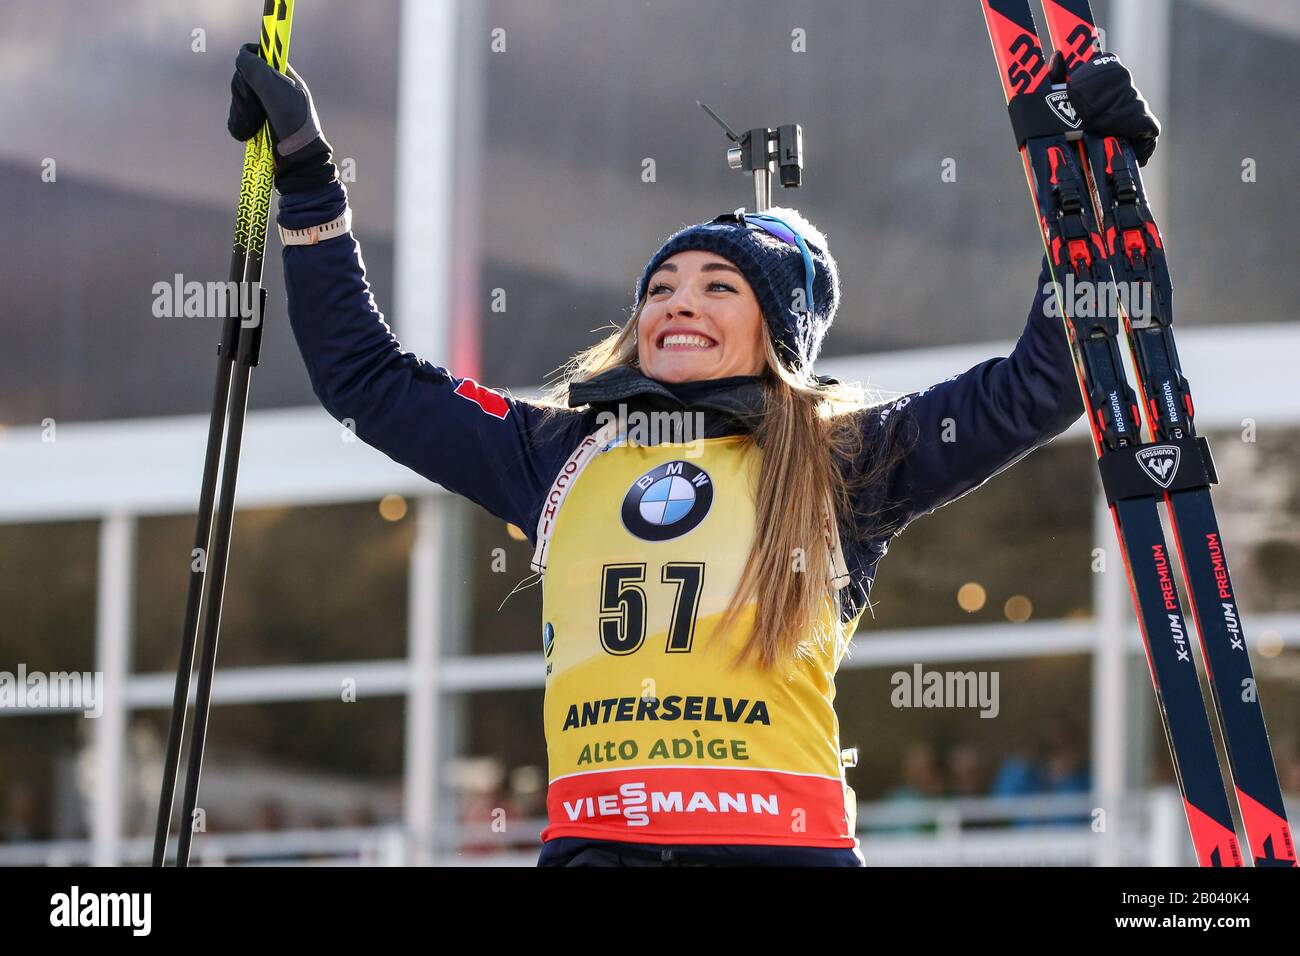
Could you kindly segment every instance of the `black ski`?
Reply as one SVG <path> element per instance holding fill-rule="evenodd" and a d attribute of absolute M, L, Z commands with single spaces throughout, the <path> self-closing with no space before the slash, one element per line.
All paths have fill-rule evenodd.
<path fill-rule="evenodd" d="M 1243 866 L 1226 793 L 1157 507 L 1156 483 L 1143 464 L 1150 449 L 1141 442 L 1141 420 L 1135 395 L 1127 381 L 1121 357 L 1117 315 L 1083 318 L 1068 304 L 1061 283 L 1098 290 L 1110 281 L 1106 249 L 1096 224 L 1087 180 L 1069 136 L 1080 125 L 1064 91 L 1053 90 L 1028 0 L 981 0 L 1054 282 L 1056 298 L 1070 342 L 1098 462 L 1129 578 L 1155 692 L 1198 861 L 1203 866 Z M 1177 481 L 1196 480 L 1195 467 L 1188 467 Z"/>
<path fill-rule="evenodd" d="M 1297 866 L 1296 856 L 1221 535 L 1208 484 L 1168 490 L 1187 455 L 1209 457 L 1207 444 L 1196 436 L 1191 390 L 1181 370 L 1174 341 L 1171 286 L 1163 240 L 1148 205 L 1136 158 L 1130 145 L 1116 138 L 1085 134 L 1077 145 L 1089 179 L 1116 288 L 1124 293 L 1114 301 L 1130 303 L 1123 316 L 1150 432 L 1155 441 L 1147 460 L 1169 510 L 1232 775 L 1248 843 L 1256 866 Z M 1089 0 L 1043 0 L 1051 42 L 1065 59 L 1068 72 L 1101 52 Z"/>

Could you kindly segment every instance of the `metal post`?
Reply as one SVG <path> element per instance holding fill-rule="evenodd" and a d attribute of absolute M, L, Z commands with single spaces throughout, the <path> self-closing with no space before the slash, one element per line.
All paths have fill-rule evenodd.
<path fill-rule="evenodd" d="M 1153 789 L 1148 798 L 1150 821 L 1150 857 L 1147 865 L 1159 867 L 1177 867 L 1185 864 L 1184 849 L 1187 843 L 1185 817 L 1181 796 L 1176 787 L 1166 786 Z"/>
<path fill-rule="evenodd" d="M 1094 495 L 1093 518 L 1093 544 L 1104 561 L 1103 570 L 1094 574 L 1092 587 L 1096 641 L 1093 653 L 1092 706 L 1093 738 L 1092 742 L 1093 796 L 1096 806 L 1105 812 L 1105 829 L 1101 834 L 1096 861 L 1099 866 L 1119 866 L 1121 842 L 1118 838 L 1124 825 L 1126 778 L 1126 750 L 1129 727 L 1127 677 L 1130 661 L 1125 640 L 1128 622 L 1132 616 L 1125 571 L 1116 541 L 1113 521 L 1105 497 L 1099 491 Z"/>
<path fill-rule="evenodd" d="M 447 503 L 430 496 L 415 502 L 416 535 L 409 564 L 408 647 L 410 677 L 406 712 L 405 787 L 404 813 L 408 837 L 408 865 L 431 865 L 434 860 L 434 836 L 436 825 L 437 748 L 439 703 L 438 684 L 438 643 L 442 590 L 441 586 L 440 511 Z"/>
<path fill-rule="evenodd" d="M 456 70 L 455 28 L 458 0 L 404 0 L 401 13 L 398 96 L 395 217 L 394 323 L 404 347 L 423 357 L 446 362 L 450 341 L 448 321 L 450 311 L 453 207 L 453 180 L 456 150 L 447 137 L 455 122 Z"/>
<path fill-rule="evenodd" d="M 1106 38 L 1107 48 L 1113 50 L 1135 70 L 1134 78 L 1155 115 L 1168 121 L 1172 62 L 1170 48 L 1171 22 L 1171 0 L 1113 0 L 1113 30 Z M 1167 236 L 1174 234 L 1173 218 L 1168 202 L 1168 149 L 1158 149 L 1141 173 L 1149 204 Z"/>
<path fill-rule="evenodd" d="M 1170 50 L 1171 22 L 1171 0 L 1113 0 L 1113 30 L 1105 39 L 1105 46 L 1125 59 L 1135 71 L 1135 80 L 1154 113 L 1168 122 L 1170 78 L 1172 65 Z M 1154 745 L 1151 723 L 1152 706 L 1151 685 L 1145 661 L 1133 656 L 1126 664 L 1126 721 L 1127 754 L 1124 758 L 1129 786 L 1136 791 L 1143 786 Z M 1173 234 L 1176 210 L 1169 209 L 1168 149 L 1157 149 L 1142 174 L 1148 201 L 1166 236 Z M 1138 381 L 1130 349 L 1126 340 L 1120 347 L 1128 381 Z M 1130 801 L 1127 805 L 1134 810 L 1139 803 Z M 1162 522 L 1168 535 L 1168 520 Z"/>
<path fill-rule="evenodd" d="M 91 817 L 92 861 L 95 866 L 114 866 L 120 864 L 123 817 L 127 712 L 126 689 L 130 659 L 135 533 L 135 519 L 130 515 L 110 514 L 100 524 L 98 546 L 96 628 L 96 669 L 101 677 L 102 713 L 94 722 L 91 736 L 93 741 L 94 779 Z"/>
<path fill-rule="evenodd" d="M 451 321 L 455 306 L 453 259 L 457 243 L 454 180 L 458 150 L 449 143 L 449 131 L 457 131 L 458 25 L 465 23 L 459 0 L 404 0 L 401 12 L 398 95 L 395 219 L 395 280 L 393 322 L 405 348 L 436 364 L 453 367 Z M 431 865 L 435 859 L 439 699 L 437 673 L 440 644 L 446 628 L 442 564 L 460 543 L 448 539 L 445 519 L 448 503 L 429 497 L 415 503 L 417 530 L 411 556 L 408 639 L 411 673 L 406 722 L 405 815 L 412 865 Z M 478 372 L 453 368 L 454 372 L 468 376 Z"/>

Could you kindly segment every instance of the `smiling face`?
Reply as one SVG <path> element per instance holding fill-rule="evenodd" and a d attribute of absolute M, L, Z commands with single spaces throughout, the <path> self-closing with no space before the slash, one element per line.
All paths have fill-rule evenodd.
<path fill-rule="evenodd" d="M 646 297 L 638 323 L 638 356 L 643 373 L 666 384 L 762 373 L 765 366 L 762 313 L 754 293 L 739 269 L 723 256 L 700 250 L 688 250 L 669 257 L 649 279 Z"/>

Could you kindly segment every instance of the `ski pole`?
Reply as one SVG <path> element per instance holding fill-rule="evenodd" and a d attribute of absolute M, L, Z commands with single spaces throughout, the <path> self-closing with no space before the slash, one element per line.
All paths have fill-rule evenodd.
<path fill-rule="evenodd" d="M 261 284 L 274 167 L 269 134 L 265 127 L 246 145 L 230 272 L 236 300 L 228 310 L 218 351 L 218 369 L 210 419 L 180 651 L 155 833 L 153 866 L 164 866 L 200 616 L 205 611 L 203 648 L 198 683 L 194 732 L 189 757 L 176 865 L 188 865 L 209 709 L 233 519 L 234 497 L 251 370 L 258 363 L 266 294 Z M 282 73 L 286 66 L 294 0 L 264 0 L 260 41 L 262 58 Z M 254 314 L 246 316 L 242 305 L 250 302 Z M 224 462 L 220 461 L 224 434 L 226 450 Z M 220 469 L 221 483 L 219 495 L 215 486 Z M 218 498 L 214 521 L 213 498 Z"/>

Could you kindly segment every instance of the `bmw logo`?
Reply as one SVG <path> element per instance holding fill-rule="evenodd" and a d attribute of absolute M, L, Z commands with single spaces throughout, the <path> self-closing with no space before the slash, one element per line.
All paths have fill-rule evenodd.
<path fill-rule="evenodd" d="M 623 500 L 621 514 L 624 525 L 635 537 L 651 541 L 664 541 L 684 535 L 700 524 L 709 511 L 713 498 L 712 482 L 707 473 L 693 464 L 683 461 L 670 461 L 644 474 L 635 481 Z"/>

